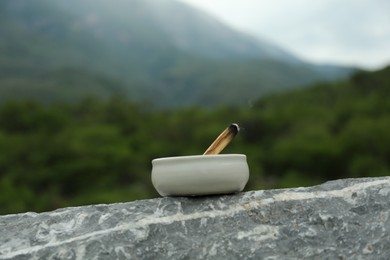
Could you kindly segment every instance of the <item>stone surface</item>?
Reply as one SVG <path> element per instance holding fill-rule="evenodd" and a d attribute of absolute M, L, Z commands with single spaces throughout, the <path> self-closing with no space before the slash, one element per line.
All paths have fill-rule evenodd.
<path fill-rule="evenodd" d="M 245 192 L 235 195 L 192 198 L 161 198 L 117 204 L 66 208 L 40 214 L 30 213 L 0 216 L 0 259 L 7 259 L 325 259 L 390 259 L 390 177 L 376 178 L 351 179 L 332 181 L 315 187 Z"/>

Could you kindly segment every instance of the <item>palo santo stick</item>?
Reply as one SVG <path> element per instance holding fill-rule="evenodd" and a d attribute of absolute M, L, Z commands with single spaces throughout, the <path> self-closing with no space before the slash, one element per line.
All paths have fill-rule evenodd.
<path fill-rule="evenodd" d="M 229 144 L 239 131 L 239 126 L 236 124 L 232 124 L 224 130 L 215 140 L 208 148 L 204 153 L 204 155 L 217 154 L 218 154 Z"/>

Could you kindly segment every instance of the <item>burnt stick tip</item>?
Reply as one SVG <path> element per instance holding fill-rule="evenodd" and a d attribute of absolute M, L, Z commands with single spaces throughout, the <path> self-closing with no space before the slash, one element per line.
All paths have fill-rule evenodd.
<path fill-rule="evenodd" d="M 204 155 L 213 154 L 218 154 L 229 144 L 239 131 L 239 127 L 238 124 L 233 123 L 224 130 L 215 140 L 208 148 L 205 152 Z"/>

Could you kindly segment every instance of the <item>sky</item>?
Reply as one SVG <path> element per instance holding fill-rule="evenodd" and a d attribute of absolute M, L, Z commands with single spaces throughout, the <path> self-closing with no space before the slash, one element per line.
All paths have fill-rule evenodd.
<path fill-rule="evenodd" d="M 223 22 L 237 29 L 251 34 L 276 44 L 299 57 L 315 63 L 327 63 L 350 66 L 357 66 L 368 69 L 378 69 L 390 64 L 390 0 L 250 0 L 181 0 L 213 15 Z"/>

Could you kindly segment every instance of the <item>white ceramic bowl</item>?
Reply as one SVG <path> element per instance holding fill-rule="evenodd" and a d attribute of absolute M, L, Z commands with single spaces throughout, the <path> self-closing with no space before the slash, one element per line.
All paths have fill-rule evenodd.
<path fill-rule="evenodd" d="M 152 160 L 152 183 L 159 194 L 163 196 L 189 196 L 233 193 L 242 191 L 247 183 L 249 176 L 249 170 L 245 155 L 241 154 L 220 154 L 216 155 L 200 155 L 160 158 Z"/>

